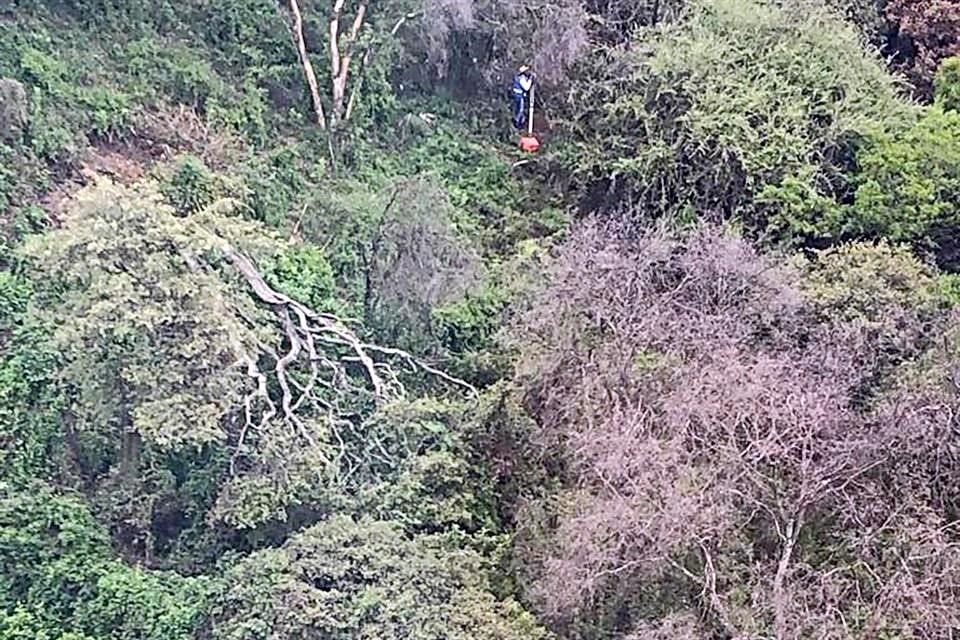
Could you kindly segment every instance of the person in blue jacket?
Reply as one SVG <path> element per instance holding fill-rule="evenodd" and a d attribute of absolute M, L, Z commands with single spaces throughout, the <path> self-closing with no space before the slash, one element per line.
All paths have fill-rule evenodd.
<path fill-rule="evenodd" d="M 526 126 L 529 107 L 530 94 L 533 83 L 533 75 L 528 65 L 522 65 L 515 76 L 513 81 L 511 93 L 513 104 L 513 124 L 518 129 L 522 129 Z"/>

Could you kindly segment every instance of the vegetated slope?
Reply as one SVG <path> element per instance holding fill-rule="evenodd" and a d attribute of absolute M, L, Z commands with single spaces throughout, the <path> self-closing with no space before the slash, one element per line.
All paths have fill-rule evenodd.
<path fill-rule="evenodd" d="M 955 60 L 942 65 L 932 105 L 913 104 L 866 39 L 883 40 L 894 4 L 701 0 L 630 5 L 556 0 L 535 16 L 509 3 L 388 3 L 364 9 L 363 38 L 350 35 L 360 5 L 345 3 L 334 42 L 357 63 L 347 75 L 331 59 L 329 6 L 303 0 L 299 24 L 287 3 L 253 0 L 168 2 L 52 0 L 0 9 L 0 199 L 6 237 L 0 286 L 0 638 L 658 638 L 943 637 L 957 626 L 958 542 L 954 243 L 960 146 Z M 516 170 L 502 87 L 518 58 L 537 63 L 553 131 L 544 155 Z M 318 81 L 319 111 L 297 51 L 299 25 Z"/>

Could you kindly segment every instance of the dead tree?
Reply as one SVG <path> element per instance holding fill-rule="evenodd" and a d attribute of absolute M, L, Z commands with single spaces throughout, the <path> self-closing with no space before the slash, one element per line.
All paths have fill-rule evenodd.
<path fill-rule="evenodd" d="M 292 35 L 310 92 L 318 124 L 324 130 L 335 131 L 339 124 L 349 120 L 353 113 L 363 76 L 375 57 L 378 47 L 374 35 L 363 38 L 364 31 L 368 29 L 368 0 L 360 0 L 351 17 L 347 17 L 347 0 L 333 0 L 326 36 L 329 59 L 330 86 L 328 95 L 329 109 L 324 108 L 318 81 L 305 43 L 303 15 L 298 0 L 288 0 Z M 411 12 L 399 17 L 385 37 L 393 39 L 405 23 L 419 16 L 419 12 Z"/>

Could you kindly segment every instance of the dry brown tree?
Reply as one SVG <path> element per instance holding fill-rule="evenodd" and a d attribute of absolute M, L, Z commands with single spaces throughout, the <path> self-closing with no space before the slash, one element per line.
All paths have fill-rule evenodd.
<path fill-rule="evenodd" d="M 541 294 L 532 302 L 517 335 L 524 354 L 517 378 L 528 410 L 537 421 L 544 454 L 563 460 L 562 491 L 532 506 L 522 536 L 533 598 L 556 625 L 574 636 L 582 624 L 607 626 L 622 637 L 773 638 L 949 637 L 960 624 L 960 541 L 956 505 L 960 439 L 954 416 L 959 399 L 944 366 L 916 365 L 916 375 L 899 374 L 919 347 L 890 339 L 903 327 L 931 321 L 922 309 L 889 305 L 879 322 L 826 314 L 805 295 L 801 271 L 757 252 L 749 243 L 715 227 L 703 227 L 683 236 L 660 230 L 634 233 L 587 223 L 574 232 L 558 258 Z M 932 327 L 913 333 L 919 343 Z"/>

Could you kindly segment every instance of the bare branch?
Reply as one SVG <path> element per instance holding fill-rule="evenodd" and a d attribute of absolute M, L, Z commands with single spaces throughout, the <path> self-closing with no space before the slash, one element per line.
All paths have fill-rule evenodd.
<path fill-rule="evenodd" d="M 292 29 L 298 52 L 312 99 L 318 125 L 322 130 L 326 130 L 326 119 L 319 91 L 319 87 L 313 67 L 309 57 L 303 33 L 303 20 L 297 0 L 290 0 L 290 7 L 293 18 Z"/>

